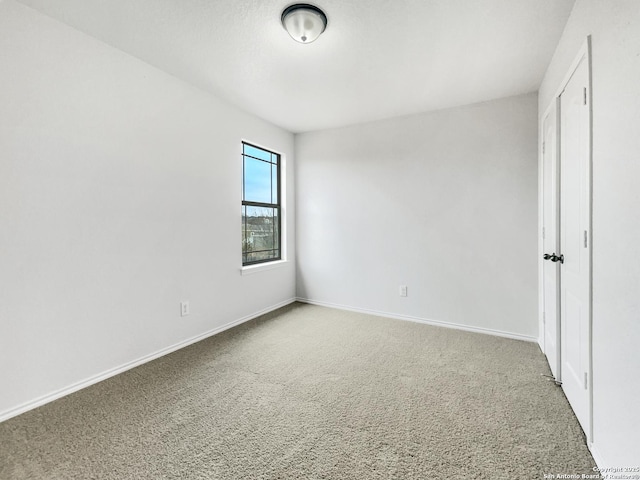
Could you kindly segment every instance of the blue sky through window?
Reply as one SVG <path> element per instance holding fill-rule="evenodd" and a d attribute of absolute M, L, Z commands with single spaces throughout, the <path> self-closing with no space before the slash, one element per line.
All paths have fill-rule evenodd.
<path fill-rule="evenodd" d="M 277 181 L 277 165 L 271 162 L 277 162 L 277 156 L 268 152 L 249 145 L 244 144 L 244 201 L 267 203 L 277 203 L 278 200 L 277 195 L 278 188 Z M 266 161 L 259 160 L 250 157 L 257 157 Z"/>

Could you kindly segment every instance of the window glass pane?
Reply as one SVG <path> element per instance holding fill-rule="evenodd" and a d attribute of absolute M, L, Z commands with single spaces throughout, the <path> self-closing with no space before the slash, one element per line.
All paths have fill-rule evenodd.
<path fill-rule="evenodd" d="M 270 260 L 278 260 L 279 258 L 277 251 L 274 250 L 272 251 L 252 252 L 247 254 L 246 258 L 245 263 L 255 263 L 262 262 Z"/>
<path fill-rule="evenodd" d="M 281 259 L 279 235 L 279 173 L 278 169 L 279 155 L 270 151 L 243 143 L 243 180 L 242 237 L 242 250 L 243 264 L 249 264 Z M 254 203 L 273 205 L 266 207 L 250 204 Z"/>
<path fill-rule="evenodd" d="M 247 207 L 243 205 L 242 208 L 242 226 L 241 224 L 242 232 L 242 245 L 243 263 L 247 263 L 247 254 L 250 250 L 250 246 L 248 242 L 247 220 L 246 216 L 247 212 L 246 213 Z"/>
<path fill-rule="evenodd" d="M 278 234 L 278 217 L 276 208 L 266 207 L 245 206 L 243 210 L 243 262 L 254 262 L 271 259 L 276 259 L 279 257 Z"/>
<path fill-rule="evenodd" d="M 274 249 L 278 250 L 278 252 L 280 247 L 279 242 L 279 229 L 278 231 L 279 225 L 278 210 L 274 208 L 274 226 L 273 239 L 273 243 Z"/>
<path fill-rule="evenodd" d="M 271 203 L 276 204 L 278 203 L 278 169 L 277 165 L 272 165 L 271 172 L 272 191 L 271 192 Z"/>
<path fill-rule="evenodd" d="M 244 200 L 248 201 L 266 203 L 271 203 L 272 194 L 271 187 L 271 164 L 258 160 L 253 159 L 249 157 L 244 157 Z"/>
<path fill-rule="evenodd" d="M 244 154 L 247 155 L 265 160 L 266 161 L 271 161 L 271 152 L 266 151 L 252 146 L 250 145 L 244 144 L 243 147 Z"/>

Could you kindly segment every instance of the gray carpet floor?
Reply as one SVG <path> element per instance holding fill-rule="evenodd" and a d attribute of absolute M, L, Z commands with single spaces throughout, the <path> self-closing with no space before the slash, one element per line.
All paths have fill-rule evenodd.
<path fill-rule="evenodd" d="M 593 473 L 594 462 L 589 453 L 580 428 L 560 388 L 539 375 L 548 372 L 547 363 L 536 344 L 296 303 L 14 418 L 0 424 L 0 479 L 511 479 L 542 479 L 545 473 Z"/>

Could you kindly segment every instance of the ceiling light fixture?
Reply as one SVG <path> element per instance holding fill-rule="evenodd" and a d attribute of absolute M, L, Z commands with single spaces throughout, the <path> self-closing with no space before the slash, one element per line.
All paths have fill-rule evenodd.
<path fill-rule="evenodd" d="M 292 38 L 298 42 L 303 43 L 310 43 L 316 40 L 324 31 L 327 25 L 327 18 L 323 11 L 313 5 L 307 4 L 294 4 L 284 9 L 282 13 L 281 20 L 284 27 Z"/>

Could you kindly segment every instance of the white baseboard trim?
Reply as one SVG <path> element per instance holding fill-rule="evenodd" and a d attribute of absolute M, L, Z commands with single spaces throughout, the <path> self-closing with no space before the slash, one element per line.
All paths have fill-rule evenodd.
<path fill-rule="evenodd" d="M 16 407 L 0 412 L 0 422 L 4 421 L 38 407 L 109 378 L 178 350 L 217 334 L 265 314 L 278 309 L 295 302 L 296 298 L 292 298 L 236 320 L 198 335 L 177 343 L 135 360 L 111 369 L 30 401 L 24 403 Z"/>
<path fill-rule="evenodd" d="M 610 467 L 612 466 L 607 466 L 602 459 L 602 457 L 594 444 L 595 443 L 588 443 L 588 448 L 596 464 L 601 471 L 607 467 L 611 468 Z"/>
<path fill-rule="evenodd" d="M 538 337 L 529 336 L 496 330 L 470 326 L 442 321 L 427 319 L 405 315 L 360 308 L 297 297 L 296 301 L 309 304 L 372 315 L 436 326 L 466 331 L 476 333 L 486 334 L 518 340 L 529 342 L 538 343 Z"/>

